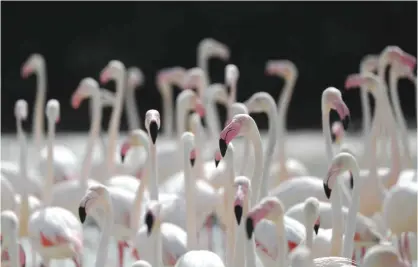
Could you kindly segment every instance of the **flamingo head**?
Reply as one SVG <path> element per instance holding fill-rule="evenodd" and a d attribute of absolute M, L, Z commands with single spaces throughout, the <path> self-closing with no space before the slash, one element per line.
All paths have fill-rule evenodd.
<path fill-rule="evenodd" d="M 105 186 L 100 184 L 96 184 L 88 188 L 87 192 L 84 196 L 80 201 L 78 212 L 81 223 L 84 223 L 88 213 L 95 207 L 99 204 L 104 204 L 104 207 L 107 207 L 106 203 L 104 199 L 108 193 Z"/>
<path fill-rule="evenodd" d="M 136 129 L 131 131 L 128 137 L 123 143 L 121 147 L 121 151 L 120 152 L 122 160 L 122 162 L 131 147 L 144 147 L 147 143 L 148 145 L 148 136 L 146 132 L 144 130 L 140 129 Z"/>
<path fill-rule="evenodd" d="M 158 111 L 153 109 L 146 111 L 145 120 L 145 125 L 152 142 L 155 145 L 158 134 L 158 130 L 160 129 L 160 115 Z"/>
<path fill-rule="evenodd" d="M 89 97 L 93 94 L 95 93 L 99 94 L 99 85 L 96 80 L 90 77 L 86 78 L 84 78 L 79 84 L 77 88 L 73 94 L 72 93 L 71 102 L 71 106 L 75 109 L 79 108 L 80 105 L 83 100 Z"/>
<path fill-rule="evenodd" d="M 248 100 L 244 102 L 244 104 L 247 108 L 249 113 L 256 113 L 267 112 L 270 108 L 269 101 L 272 101 L 272 103 L 275 103 L 270 94 L 269 94 L 265 92 L 258 92 L 254 94 L 253 94 Z"/>
<path fill-rule="evenodd" d="M 253 121 L 254 122 L 250 116 L 246 114 L 239 114 L 234 116 L 229 124 L 221 131 L 220 136 L 219 143 L 219 147 L 222 157 L 225 157 L 226 151 L 229 143 L 236 137 L 240 134 L 242 134 L 249 131 L 250 127 L 249 126 L 249 121 Z"/>
<path fill-rule="evenodd" d="M 127 85 L 131 88 L 135 88 L 144 84 L 145 80 L 145 77 L 143 73 L 139 68 L 135 67 L 129 67 L 127 71 L 128 73 Z"/>
<path fill-rule="evenodd" d="M 47 102 L 46 109 L 46 115 L 50 120 L 55 122 L 58 123 L 60 119 L 60 103 L 55 99 L 51 99 Z"/>
<path fill-rule="evenodd" d="M 360 69 L 362 73 L 367 72 L 374 72 L 377 70 L 379 62 L 379 56 L 377 55 L 366 55 L 361 61 L 360 65 Z"/>
<path fill-rule="evenodd" d="M 342 95 L 340 91 L 334 87 L 329 87 L 323 91 L 322 98 L 322 107 L 328 110 L 332 109 L 336 111 L 338 114 L 340 119 L 343 124 L 344 128 L 347 128 L 350 121 L 350 112 L 348 108 L 342 98 Z"/>
<path fill-rule="evenodd" d="M 28 106 L 26 100 L 21 99 L 17 101 L 16 100 L 15 107 L 15 117 L 20 120 L 26 120 L 28 115 Z"/>
<path fill-rule="evenodd" d="M 241 220 L 243 215 L 244 206 L 247 201 L 249 195 L 249 191 L 251 188 L 251 183 L 249 179 L 247 177 L 243 176 L 237 176 L 234 181 L 234 185 L 236 193 L 235 192 L 234 209 L 234 214 L 238 225 L 240 225 Z"/>
<path fill-rule="evenodd" d="M 408 263 L 403 261 L 399 253 L 394 246 L 387 245 L 377 245 L 368 249 L 363 259 L 363 266 L 386 266 L 401 267 L 405 267 L 410 266 Z"/>
<path fill-rule="evenodd" d="M 236 85 L 237 82 L 239 78 L 239 71 L 237 66 L 233 64 L 228 64 L 225 68 L 225 80 L 227 85 L 229 86 Z"/>
<path fill-rule="evenodd" d="M 155 227 L 159 226 L 160 222 L 159 217 L 160 219 L 161 204 L 158 202 L 153 200 L 148 203 L 147 210 L 145 214 L 145 224 L 147 228 L 147 233 L 149 237 Z"/>
<path fill-rule="evenodd" d="M 106 83 L 113 79 L 117 79 L 118 76 L 125 72 L 125 67 L 123 63 L 117 60 L 111 60 L 103 70 L 101 71 L 100 76 L 100 82 L 102 83 Z"/>
<path fill-rule="evenodd" d="M 400 62 L 394 62 L 392 65 L 392 70 L 395 71 L 395 72 L 399 79 L 400 78 L 406 78 L 410 80 L 416 79 L 415 78 L 413 71 L 406 65 Z"/>
<path fill-rule="evenodd" d="M 190 163 L 193 168 L 195 163 L 196 157 L 197 152 L 196 149 L 192 149 L 190 153 Z"/>
<path fill-rule="evenodd" d="M 298 75 L 298 71 L 296 66 L 292 61 L 288 60 L 269 60 L 266 65 L 265 71 L 267 75 L 275 75 L 281 77 L 282 77 L 286 80 L 294 79 Z"/>
<path fill-rule="evenodd" d="M 186 74 L 186 70 L 184 68 L 180 67 L 171 67 L 173 68 L 168 68 L 160 70 L 157 75 L 156 79 L 158 87 L 161 88 L 165 85 L 172 84 L 174 84 L 181 87 L 183 86 L 183 82 Z"/>
<path fill-rule="evenodd" d="M 337 144 L 341 144 L 341 142 L 344 136 L 344 128 L 343 124 L 339 121 L 334 121 L 336 122 L 333 122 L 331 130 L 331 134 L 332 142 Z"/>
<path fill-rule="evenodd" d="M 396 46 L 387 46 L 383 51 L 380 56 L 390 61 L 391 63 L 396 61 L 401 62 L 411 70 L 411 72 L 413 71 L 416 63 L 416 57 L 402 50 L 400 47 Z"/>
<path fill-rule="evenodd" d="M 359 170 L 358 165 L 356 160 L 352 154 L 344 152 L 340 152 L 340 153 L 336 155 L 333 159 L 326 176 L 324 179 L 324 186 L 323 184 L 325 194 L 328 199 L 330 198 L 333 186 L 335 185 L 336 179 L 341 173 L 347 170 L 354 170 L 352 169 Z"/>
<path fill-rule="evenodd" d="M 183 79 L 182 87 L 185 89 L 190 89 L 196 91 L 196 93 L 200 96 L 198 97 L 202 97 L 201 93 L 203 93 L 198 90 L 202 87 L 205 78 L 205 74 L 204 72 L 201 68 L 195 67 L 190 69 L 185 73 L 184 80 Z"/>
<path fill-rule="evenodd" d="M 214 158 L 215 163 L 215 167 L 217 167 L 219 164 L 222 158 L 222 156 L 219 150 L 216 150 Z"/>
<path fill-rule="evenodd" d="M 246 233 L 249 240 L 251 238 L 257 224 L 263 219 L 269 219 L 276 223 L 283 217 L 284 213 L 284 206 L 278 198 L 269 196 L 262 199 L 257 206 L 253 207 L 247 216 L 245 230 L 246 228 Z"/>
<path fill-rule="evenodd" d="M 305 200 L 304 205 L 304 212 L 305 220 L 307 225 L 314 225 L 314 229 L 316 233 L 317 234 L 319 227 L 319 202 L 317 198 L 313 197 L 310 197 Z"/>
<path fill-rule="evenodd" d="M 38 53 L 34 54 L 33 54 L 26 60 L 21 69 L 21 75 L 23 78 L 27 78 L 28 77 L 33 73 L 45 67 L 45 62 L 44 57 L 40 54 L 36 54 Z"/>
<path fill-rule="evenodd" d="M 225 61 L 229 59 L 230 57 L 230 51 L 228 47 L 227 46 L 212 38 L 205 38 L 198 44 L 199 54 L 200 54 L 206 58 L 215 57 L 219 58 Z"/>

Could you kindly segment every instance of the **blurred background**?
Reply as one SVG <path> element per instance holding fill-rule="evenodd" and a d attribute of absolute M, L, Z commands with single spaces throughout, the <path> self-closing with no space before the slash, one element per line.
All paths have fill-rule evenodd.
<path fill-rule="evenodd" d="M 224 66 L 228 63 L 235 63 L 241 69 L 238 90 L 238 101 L 244 101 L 256 91 L 268 91 L 276 100 L 284 80 L 264 75 L 265 62 L 270 59 L 289 59 L 295 63 L 299 71 L 299 75 L 288 114 L 288 129 L 319 128 L 321 124 L 320 107 L 321 92 L 328 86 L 334 86 L 342 90 L 345 78 L 348 74 L 358 72 L 360 61 L 364 55 L 380 53 L 386 45 L 397 45 L 410 54 L 417 55 L 417 2 L 345 2 L 341 3 L 277 2 L 252 3 L 248 2 L 70 2 L 1 2 L 2 27 L 1 110 L 1 133 L 16 131 L 13 110 L 15 100 L 25 98 L 32 110 L 36 91 L 35 76 L 25 80 L 20 77 L 20 67 L 31 53 L 42 53 L 46 58 L 48 75 L 47 98 L 55 98 L 61 101 L 61 120 L 57 131 L 86 131 L 90 125 L 87 113 L 88 105 L 84 103 L 79 110 L 72 110 L 69 98 L 81 79 L 88 76 L 98 78 L 99 73 L 109 60 L 119 59 L 127 66 L 138 66 L 145 74 L 145 84 L 135 94 L 142 119 L 147 110 L 152 108 L 161 110 L 161 98 L 155 84 L 155 73 L 162 68 L 177 66 L 188 68 L 196 66 L 196 46 L 202 38 L 211 37 L 229 46 L 231 53 L 230 61 L 226 63 L 215 59 L 210 62 L 211 82 L 224 82 Z M 415 89 L 408 80 L 402 80 L 399 85 L 403 111 L 410 124 L 415 126 Z M 361 127 L 361 109 L 358 90 L 343 95 L 354 120 L 351 130 Z M 124 113 L 120 129 L 127 130 L 126 118 Z M 107 128 L 109 109 L 103 117 L 103 126 Z M 31 114 L 26 125 L 31 130 Z M 107 84 L 105 88 L 114 89 L 114 84 Z M 261 118 L 260 125 L 265 126 L 265 119 Z"/>

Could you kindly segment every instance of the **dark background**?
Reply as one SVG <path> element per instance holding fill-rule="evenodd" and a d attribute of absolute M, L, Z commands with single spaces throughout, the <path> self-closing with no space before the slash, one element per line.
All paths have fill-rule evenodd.
<path fill-rule="evenodd" d="M 270 59 L 291 59 L 299 68 L 299 76 L 288 115 L 288 128 L 319 128 L 321 123 L 320 110 L 320 98 L 322 90 L 331 85 L 342 89 L 346 75 L 358 71 L 361 58 L 366 54 L 380 53 L 386 45 L 396 45 L 416 56 L 417 40 L 417 2 L 324 2 L 320 3 L 300 2 L 265 2 L 261 3 L 239 2 L 83 2 L 1 2 L 2 93 L 1 110 L 2 132 L 15 132 L 13 109 L 14 103 L 19 98 L 27 99 L 32 110 L 36 84 L 34 77 L 24 80 L 20 78 L 20 66 L 32 52 L 42 53 L 47 60 L 48 82 L 47 98 L 55 98 L 61 101 L 61 120 L 58 131 L 86 131 L 89 125 L 87 104 L 77 111 L 71 109 L 69 102 L 70 96 L 82 78 L 89 76 L 97 78 L 100 71 L 110 59 L 120 59 L 127 67 L 134 65 L 140 67 L 146 75 L 146 83 L 137 93 L 137 100 L 142 118 L 147 109 L 153 108 L 161 110 L 161 99 L 155 85 L 154 75 L 159 69 L 173 66 L 194 67 L 196 63 L 196 47 L 199 41 L 206 37 L 213 37 L 231 48 L 231 62 L 237 65 L 241 72 L 238 87 L 238 100 L 243 101 L 256 91 L 267 91 L 277 98 L 284 81 L 264 75 L 265 62 Z M 399 87 L 403 110 L 410 121 L 415 121 L 415 89 L 409 81 L 401 81 Z M 360 120 L 361 115 L 359 91 L 343 94 L 354 119 Z M 214 59 L 210 64 L 211 82 L 223 82 L 225 63 Z M 107 111 L 102 125 L 106 126 L 111 111 Z M 126 122 L 123 116 L 121 127 L 126 130 Z M 30 115 L 26 125 L 29 130 L 31 119 Z M 105 86 L 113 89 L 114 84 Z"/>

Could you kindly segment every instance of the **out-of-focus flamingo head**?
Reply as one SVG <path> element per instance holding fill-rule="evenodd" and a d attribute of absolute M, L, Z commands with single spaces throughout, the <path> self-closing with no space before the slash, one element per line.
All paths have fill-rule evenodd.
<path fill-rule="evenodd" d="M 197 153 L 196 149 L 192 149 L 190 153 L 190 163 L 193 168 L 194 166 L 197 155 Z"/>
<path fill-rule="evenodd" d="M 143 73 L 139 68 L 135 67 L 129 67 L 127 73 L 128 71 L 128 79 L 127 81 L 128 87 L 133 89 L 138 87 L 144 84 L 145 80 L 145 77 Z"/>
<path fill-rule="evenodd" d="M 51 99 L 47 102 L 46 111 L 46 115 L 48 119 L 57 123 L 60 121 L 60 103 L 55 99 Z"/>
<path fill-rule="evenodd" d="M 24 78 L 26 78 L 36 71 L 38 71 L 43 68 L 45 68 L 45 62 L 44 57 L 40 54 L 37 53 L 33 54 L 26 60 L 21 69 L 21 76 Z"/>
<path fill-rule="evenodd" d="M 237 66 L 233 64 L 228 64 L 225 68 L 225 81 L 228 86 L 235 86 L 239 78 L 239 74 L 240 74 Z"/>
<path fill-rule="evenodd" d="M 99 85 L 96 80 L 90 77 L 86 78 L 84 78 L 79 84 L 77 88 L 73 94 L 72 95 L 71 100 L 71 104 L 72 108 L 77 109 L 78 109 L 83 100 L 84 100 L 89 97 L 93 94 L 96 93 L 100 93 Z"/>
<path fill-rule="evenodd" d="M 416 61 L 416 57 L 402 50 L 400 47 L 396 46 L 387 46 L 383 51 L 380 56 L 387 59 L 391 62 L 393 62 L 397 61 L 401 62 L 410 68 L 411 71 L 413 71 L 415 67 Z"/>
<path fill-rule="evenodd" d="M 202 56 L 203 56 L 207 59 L 211 57 L 217 57 L 225 61 L 229 59 L 230 57 L 230 52 L 228 47 L 227 46 L 212 38 L 206 38 L 201 41 L 200 42 L 198 46 L 198 53 Z"/>
<path fill-rule="evenodd" d="M 341 144 L 342 140 L 344 136 L 344 127 L 340 121 L 336 121 L 332 123 L 331 134 L 332 142 L 337 144 Z"/>
<path fill-rule="evenodd" d="M 238 226 L 240 223 L 243 215 L 244 207 L 245 203 L 246 203 L 249 196 L 249 192 L 251 189 L 251 183 L 249 179 L 247 177 L 243 176 L 239 176 L 235 178 L 234 182 L 235 192 L 234 209 L 234 213 Z"/>
<path fill-rule="evenodd" d="M 245 122 L 252 119 L 249 115 L 245 114 L 239 114 L 235 116 L 234 116 L 229 124 L 221 131 L 220 136 L 219 143 L 219 147 L 222 157 L 224 157 L 225 156 L 228 144 L 236 137 L 240 134 L 242 134 L 241 131 L 246 131 L 248 128 Z"/>
<path fill-rule="evenodd" d="M 156 79 L 158 88 L 161 90 L 161 88 L 165 86 L 163 85 L 168 85 L 173 84 L 182 88 L 183 88 L 183 82 L 186 74 L 186 70 L 184 68 L 180 67 L 171 67 L 173 68 L 168 68 L 160 70 L 157 75 Z"/>
<path fill-rule="evenodd" d="M 294 79 L 298 75 L 298 71 L 296 66 L 292 61 L 288 60 L 269 60 L 266 65 L 265 71 L 267 75 L 275 75 L 281 77 L 282 77 L 286 80 Z"/>
<path fill-rule="evenodd" d="M 342 98 L 342 95 L 340 91 L 334 87 L 329 87 L 323 91 L 322 98 L 322 107 L 326 109 L 332 109 L 336 111 L 338 113 L 339 117 L 343 124 L 344 128 L 347 128 L 350 120 L 350 112 L 348 108 Z"/>
<path fill-rule="evenodd" d="M 158 134 L 158 132 L 160 128 L 160 115 L 158 111 L 153 109 L 146 111 L 145 120 L 145 126 L 152 141 L 154 145 L 155 145 Z"/>
<path fill-rule="evenodd" d="M 360 67 L 360 72 L 374 72 L 377 70 L 379 62 L 379 55 L 375 55 L 369 54 L 371 55 L 367 55 L 361 60 Z"/>
<path fill-rule="evenodd" d="M 117 60 L 111 60 L 103 70 L 101 71 L 100 76 L 100 82 L 102 83 L 106 83 L 110 81 L 110 80 L 117 79 L 120 74 L 124 72 L 125 72 L 125 67 L 123 63 Z"/>

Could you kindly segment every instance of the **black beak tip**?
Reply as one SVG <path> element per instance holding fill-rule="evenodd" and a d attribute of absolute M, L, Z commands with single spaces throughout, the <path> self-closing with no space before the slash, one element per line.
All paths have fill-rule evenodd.
<path fill-rule="evenodd" d="M 147 212 L 145 216 L 145 223 L 147 227 L 147 231 L 148 237 L 151 233 L 154 222 L 154 217 L 152 213 L 151 212 Z"/>
<path fill-rule="evenodd" d="M 235 205 L 234 208 L 234 212 L 236 220 L 238 225 L 240 225 L 241 220 L 242 218 L 243 210 L 242 206 L 238 205 Z"/>
<path fill-rule="evenodd" d="M 314 230 L 316 235 L 318 234 L 319 228 L 320 227 L 319 224 L 315 224 L 314 226 Z"/>
<path fill-rule="evenodd" d="M 125 156 L 125 154 L 123 153 L 120 154 L 121 160 L 123 162 L 124 162 Z"/>
<path fill-rule="evenodd" d="M 331 193 L 332 190 L 329 188 L 328 184 L 324 183 L 323 185 L 325 194 L 328 199 L 330 199 Z"/>
<path fill-rule="evenodd" d="M 195 159 L 190 159 L 190 163 L 192 167 L 194 167 L 195 161 Z"/>
<path fill-rule="evenodd" d="M 79 217 L 81 223 L 84 223 L 85 220 L 87 215 L 86 212 L 85 207 L 79 207 L 78 211 Z"/>
<path fill-rule="evenodd" d="M 248 217 L 246 220 L 246 232 L 248 239 L 251 239 L 252 237 L 252 235 L 254 231 L 254 223 L 252 218 Z"/>
<path fill-rule="evenodd" d="M 336 135 L 333 133 L 331 133 L 331 137 L 332 143 L 335 143 L 336 139 Z"/>
<path fill-rule="evenodd" d="M 149 132 L 151 133 L 149 133 L 151 137 L 153 144 L 157 143 L 156 142 L 156 141 L 158 134 L 158 126 L 156 122 L 155 121 L 151 121 L 149 127 Z"/>
<path fill-rule="evenodd" d="M 354 185 L 354 179 L 352 174 L 350 171 L 350 189 L 353 189 Z"/>
<path fill-rule="evenodd" d="M 219 139 L 219 147 L 222 157 L 224 157 L 226 153 L 227 147 L 226 141 L 223 139 Z"/>
<path fill-rule="evenodd" d="M 347 130 L 350 123 L 350 116 L 347 116 L 343 118 L 342 123 L 345 131 L 346 130 Z"/>
<path fill-rule="evenodd" d="M 216 160 L 215 161 L 215 167 L 217 167 L 219 165 L 220 161 Z"/>

